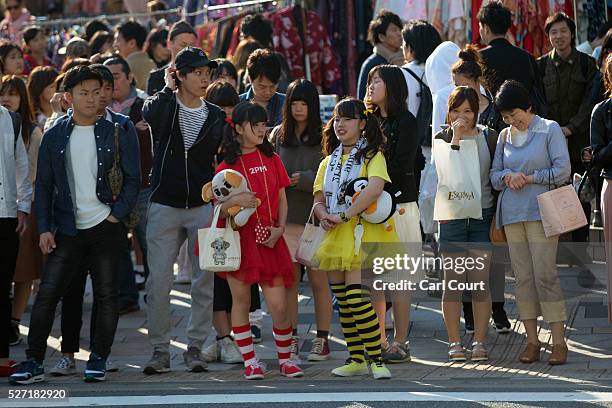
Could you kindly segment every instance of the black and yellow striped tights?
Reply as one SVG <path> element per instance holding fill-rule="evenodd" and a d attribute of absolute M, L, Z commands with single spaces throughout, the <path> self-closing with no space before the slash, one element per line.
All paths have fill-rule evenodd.
<path fill-rule="evenodd" d="M 381 359 L 381 342 L 379 322 L 371 301 L 370 292 L 367 288 L 358 284 L 345 285 L 344 283 L 335 283 L 330 286 L 338 302 L 340 319 L 342 329 L 351 359 L 357 362 L 365 362 L 365 350 L 370 360 L 377 360 Z"/>

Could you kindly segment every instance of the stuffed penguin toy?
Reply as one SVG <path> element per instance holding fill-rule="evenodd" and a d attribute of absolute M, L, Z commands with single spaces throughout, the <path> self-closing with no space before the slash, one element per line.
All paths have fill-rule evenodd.
<path fill-rule="evenodd" d="M 387 222 L 397 210 L 401 216 L 405 211 L 402 209 L 398 208 L 397 198 L 402 192 L 392 193 L 389 188 L 390 184 L 386 184 L 384 189 L 376 201 L 363 211 L 359 216 L 366 221 L 375 224 L 380 224 L 384 223 L 386 231 L 391 231 L 392 227 Z M 368 179 L 364 177 L 360 177 L 350 182 L 347 187 L 345 193 L 345 201 L 347 205 L 351 205 L 368 185 Z"/>

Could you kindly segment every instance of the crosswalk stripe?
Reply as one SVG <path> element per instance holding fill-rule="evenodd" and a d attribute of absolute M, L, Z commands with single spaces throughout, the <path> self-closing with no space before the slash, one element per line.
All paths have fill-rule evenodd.
<path fill-rule="evenodd" d="M 547 402 L 612 402 L 612 392 L 472 392 L 374 392 L 370 393 L 360 392 L 333 393 L 279 393 L 233 394 L 181 395 L 111 396 L 93 397 L 73 397 L 63 400 L 36 400 L 30 399 L 18 400 L 5 398 L 0 400 L 0 407 L 17 407 L 21 406 L 36 407 L 76 407 L 97 405 L 102 406 L 170 405 L 175 404 L 191 405 L 198 404 L 234 404 L 279 403 L 287 402 L 298 403 L 334 402 L 486 402 L 528 402 L 532 401 Z"/>

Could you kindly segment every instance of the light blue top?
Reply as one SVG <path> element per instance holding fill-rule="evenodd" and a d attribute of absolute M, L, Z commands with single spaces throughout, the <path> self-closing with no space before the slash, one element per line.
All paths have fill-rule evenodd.
<path fill-rule="evenodd" d="M 498 199 L 497 210 L 497 227 L 518 222 L 535 221 L 541 220 L 537 199 L 537 195 L 568 183 L 571 171 L 570 160 L 566 140 L 557 122 L 535 116 L 529 126 L 527 140 L 520 146 L 513 145 L 510 136 L 509 128 L 504 129 L 499 136 L 490 176 L 493 188 L 501 192 Z M 516 191 L 506 187 L 503 179 L 508 173 L 522 172 L 527 176 L 534 175 L 533 184 L 527 184 L 520 190 Z"/>

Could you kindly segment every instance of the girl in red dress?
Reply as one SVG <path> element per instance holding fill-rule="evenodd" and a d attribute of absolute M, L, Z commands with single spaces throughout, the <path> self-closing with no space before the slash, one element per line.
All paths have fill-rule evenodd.
<path fill-rule="evenodd" d="M 267 115 L 265 108 L 252 102 L 243 101 L 234 108 L 223 147 L 224 161 L 217 167 L 217 172 L 227 169 L 238 171 L 246 178 L 251 193 L 238 194 L 221 205 L 221 218 L 228 218 L 227 209 L 236 206 L 258 209 L 250 218 L 247 224 L 239 229 L 241 248 L 241 268 L 235 272 L 219 273 L 220 277 L 227 279 L 232 295 L 231 318 L 235 340 L 242 354 L 245 366 L 245 379 L 263 379 L 263 369 L 254 352 L 252 336 L 249 321 L 249 311 L 251 300 L 251 285 L 257 283 L 261 286 L 273 321 L 273 332 L 277 350 L 281 375 L 292 377 L 302 376 L 303 372 L 290 358 L 290 348 L 292 337 L 292 328 L 286 312 L 286 289 L 292 286 L 294 278 L 292 259 L 283 237 L 288 211 L 285 189 L 290 185 L 290 180 L 280 158 L 266 137 Z"/>

